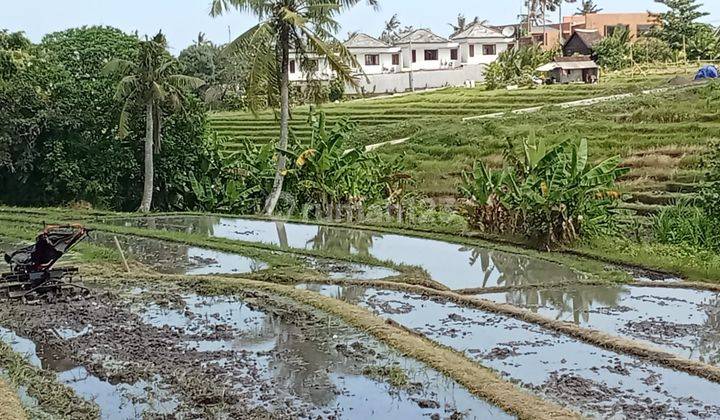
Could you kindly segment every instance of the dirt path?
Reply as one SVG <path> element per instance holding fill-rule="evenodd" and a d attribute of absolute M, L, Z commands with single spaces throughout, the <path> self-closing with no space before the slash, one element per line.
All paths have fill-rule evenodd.
<path fill-rule="evenodd" d="M 15 420 L 25 420 L 27 417 L 24 410 L 21 405 L 17 393 L 8 383 L 1 379 L 0 380 L 0 419 Z"/>

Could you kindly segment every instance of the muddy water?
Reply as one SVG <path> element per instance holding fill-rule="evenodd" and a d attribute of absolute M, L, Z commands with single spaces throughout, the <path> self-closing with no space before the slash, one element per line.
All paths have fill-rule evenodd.
<path fill-rule="evenodd" d="M 315 311 L 305 311 L 289 301 L 253 293 L 239 297 L 198 295 L 187 291 L 169 291 L 155 285 L 152 289 L 134 288 L 117 297 L 98 295 L 97 300 L 58 303 L 42 307 L 11 304 L 0 307 L 0 324 L 7 328 L 3 337 L 35 364 L 58 372 L 59 378 L 87 398 L 94 398 L 101 407 L 105 418 L 134 418 L 161 415 L 169 410 L 183 418 L 367 418 L 418 418 L 436 415 L 445 418 L 464 415 L 468 418 L 507 418 L 505 414 L 494 406 L 476 398 L 448 378 L 422 364 L 399 355 L 381 343 L 335 319 Z M 385 377 L 371 376 L 369 368 L 391 368 L 406 375 L 408 382 L 392 386 Z M 32 339 L 26 339 L 9 332 L 14 330 Z"/>
<path fill-rule="evenodd" d="M 127 255 L 147 265 L 160 272 L 168 274 L 198 275 L 221 274 L 238 274 L 254 272 L 267 268 L 267 263 L 240 255 L 169 242 L 146 238 L 107 234 L 102 232 L 93 232 L 89 241 L 95 244 L 115 249 L 116 245 L 113 238 L 117 237 L 122 249 Z"/>
<path fill-rule="evenodd" d="M 232 336 L 218 339 L 191 340 L 185 342 L 186 348 L 201 352 L 239 352 L 245 357 L 256 358 L 256 367 L 260 377 L 273 382 L 276 392 L 288 398 L 299 398 L 313 414 L 322 416 L 331 413 L 349 418 L 390 417 L 412 418 L 439 413 L 444 416 L 463 412 L 470 418 L 505 416 L 499 410 L 473 397 L 466 391 L 447 379 L 417 362 L 401 357 L 386 347 L 364 335 L 329 320 L 317 338 L 332 338 L 328 341 L 304 338 L 296 325 L 287 323 L 283 319 L 252 308 L 235 298 L 188 295 L 182 297 L 186 305 L 185 309 L 165 309 L 152 305 L 141 310 L 142 317 L 147 323 L 161 328 L 168 327 L 174 330 L 214 336 L 219 326 L 233 331 Z M 364 362 L 368 359 L 381 360 L 382 366 L 397 366 L 409 375 L 410 382 L 424 385 L 415 389 L 402 389 L 390 390 L 388 384 L 363 375 Z M 263 407 L 271 412 L 278 401 L 273 401 Z M 420 408 L 422 402 L 443 408 Z"/>
<path fill-rule="evenodd" d="M 518 290 L 506 293 L 482 294 L 477 297 L 527 308 L 550 318 L 573 322 L 579 325 L 638 340 L 643 340 L 678 355 L 714 364 L 720 364 L 720 297 L 717 293 L 699 290 L 624 286 L 576 286 L 559 289 Z"/>
<path fill-rule="evenodd" d="M 355 287 L 305 285 L 301 287 L 367 307 L 379 315 L 389 318 L 434 340 L 462 352 L 528 388 L 535 390 L 562 404 L 567 404 L 587 415 L 593 416 L 631 418 L 696 418 L 720 416 L 720 385 L 683 373 L 646 363 L 638 359 L 606 351 L 528 323 L 511 318 L 403 292 L 384 291 Z"/>
<path fill-rule="evenodd" d="M 149 381 L 141 380 L 131 384 L 122 382 L 114 383 L 99 378 L 91 373 L 84 367 L 72 361 L 69 355 L 58 352 L 49 347 L 38 344 L 7 329 L 0 327 L 0 339 L 8 344 L 17 352 L 25 356 L 33 366 L 56 372 L 58 381 L 70 387 L 81 397 L 87 400 L 96 402 L 101 409 L 102 417 L 108 419 L 121 419 L 140 418 L 144 412 L 149 411 L 159 414 L 171 414 L 177 408 L 178 404 L 166 387 L 155 378 Z M 146 397 L 152 395 L 152 399 Z"/>
<path fill-rule="evenodd" d="M 557 264 L 514 254 L 434 240 L 345 228 L 331 227 L 303 224 L 204 216 L 178 216 L 115 220 L 108 222 L 128 226 L 135 226 L 192 233 L 235 240 L 251 241 L 297 248 L 347 253 L 371 256 L 379 260 L 421 267 L 435 280 L 453 289 L 527 285 L 577 281 L 580 275 L 574 271 Z"/>

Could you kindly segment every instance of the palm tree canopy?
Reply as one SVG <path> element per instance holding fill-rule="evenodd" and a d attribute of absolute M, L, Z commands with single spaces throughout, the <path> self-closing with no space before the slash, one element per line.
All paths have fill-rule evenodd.
<path fill-rule="evenodd" d="M 230 43 L 224 50 L 224 54 L 240 54 L 248 64 L 248 104 L 251 110 L 256 110 L 271 102 L 273 97 L 279 90 L 279 77 L 281 71 L 283 51 L 293 51 L 303 62 L 300 68 L 307 68 L 310 60 L 315 56 L 323 56 L 339 79 L 351 84 L 358 83 L 352 75 L 352 67 L 358 67 L 355 58 L 334 35 L 341 28 L 336 18 L 341 11 L 362 2 L 363 0 L 212 0 L 210 12 L 210 16 L 218 16 L 234 9 L 238 11 L 255 15 L 259 18 L 260 22 Z M 377 7 L 377 0 L 364 0 L 369 5 Z"/>
<path fill-rule="evenodd" d="M 138 59 L 134 62 L 120 59 L 116 59 L 109 61 L 103 70 L 105 74 L 118 76 L 121 80 L 116 85 L 115 99 L 124 103 L 121 111 L 118 135 L 124 139 L 128 134 L 129 111 L 133 104 L 146 104 L 151 103 L 159 110 L 164 106 L 170 106 L 174 109 L 181 108 L 186 91 L 196 89 L 205 84 L 203 80 L 193 77 L 174 73 L 177 67 L 177 62 L 166 52 L 167 42 L 165 36 L 160 32 L 151 39 L 140 42 Z M 159 143 L 159 133 L 157 137 Z"/>

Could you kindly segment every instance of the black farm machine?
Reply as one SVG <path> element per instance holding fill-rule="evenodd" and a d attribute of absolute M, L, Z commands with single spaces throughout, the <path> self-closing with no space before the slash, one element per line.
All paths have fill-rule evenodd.
<path fill-rule="evenodd" d="M 0 298 L 34 301 L 44 299 L 50 302 L 60 299 L 84 297 L 89 295 L 89 288 L 73 283 L 73 277 L 78 275 L 78 269 L 74 267 L 65 267 L 53 268 L 57 261 L 73 247 L 88 236 L 89 230 L 80 225 L 48 225 L 37 237 L 34 245 L 22 248 L 10 253 L 5 254 L 5 260 L 10 266 L 10 272 L 2 274 L 0 278 Z"/>

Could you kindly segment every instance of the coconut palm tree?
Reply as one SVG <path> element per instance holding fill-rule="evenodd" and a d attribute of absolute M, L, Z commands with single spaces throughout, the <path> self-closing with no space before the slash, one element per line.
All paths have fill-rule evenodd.
<path fill-rule="evenodd" d="M 451 23 L 447 24 L 454 30 L 451 36 L 454 36 L 465 30 L 471 26 L 478 23 L 482 24 L 486 24 L 488 22 L 485 20 L 481 21 L 477 15 L 472 22 L 468 23 L 466 17 L 462 14 L 458 14 L 456 23 Z"/>
<path fill-rule="evenodd" d="M 389 21 L 385 21 L 384 29 L 380 37 L 381 40 L 391 45 L 399 36 L 401 23 L 398 17 L 398 14 L 394 14 Z"/>
<path fill-rule="evenodd" d="M 598 13 L 603 10 L 597 6 L 593 0 L 583 0 L 579 9 L 578 7 L 576 14 L 579 15 L 584 15 Z"/>
<path fill-rule="evenodd" d="M 139 53 L 136 61 L 117 59 L 112 60 L 104 67 L 104 74 L 121 76 L 116 88 L 115 98 L 123 103 L 120 114 L 118 136 L 123 139 L 128 136 L 131 110 L 138 104 L 145 109 L 146 128 L 144 154 L 144 184 L 142 200 L 139 208 L 139 212 L 149 212 L 151 208 L 154 188 L 154 154 L 160 152 L 163 111 L 176 111 L 182 108 L 186 93 L 189 89 L 196 89 L 203 85 L 204 81 L 194 77 L 173 73 L 177 68 L 177 62 L 167 51 L 167 42 L 165 36 L 160 32 L 152 38 L 139 42 Z"/>
<path fill-rule="evenodd" d="M 214 17 L 224 14 L 232 9 L 257 15 L 260 22 L 226 46 L 226 51 L 244 55 L 249 64 L 247 96 L 250 109 L 255 111 L 279 93 L 280 111 L 280 132 L 278 147 L 276 173 L 272 189 L 266 200 L 263 212 L 266 216 L 273 214 L 281 193 L 286 172 L 286 155 L 289 133 L 289 68 L 291 50 L 303 64 L 309 64 L 311 56 L 318 55 L 324 57 L 339 79 L 351 83 L 356 83 L 351 68 L 357 66 L 355 58 L 333 35 L 340 29 L 336 18 L 341 11 L 357 4 L 362 0 L 212 0 L 210 15 Z M 377 0 L 365 0 L 369 4 L 377 8 Z"/>

